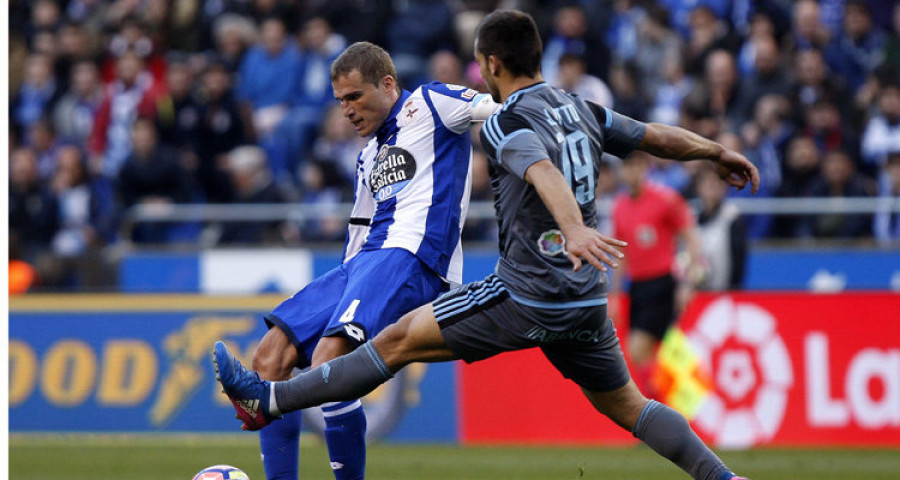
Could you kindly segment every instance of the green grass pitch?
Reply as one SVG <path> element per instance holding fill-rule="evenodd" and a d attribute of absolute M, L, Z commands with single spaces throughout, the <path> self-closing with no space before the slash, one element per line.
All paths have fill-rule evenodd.
<path fill-rule="evenodd" d="M 83 479 L 108 480 L 190 480 L 193 474 L 210 464 L 227 463 L 243 469 L 254 480 L 264 480 L 255 434 L 208 435 L 13 435 L 9 437 L 9 478 L 13 480 Z M 438 480 L 559 479 L 636 480 L 689 479 L 687 475 L 644 447 L 625 448 L 511 447 L 394 444 L 378 443 L 369 447 L 367 478 L 371 480 L 396 480 L 415 479 Z M 755 449 L 747 451 L 725 451 L 720 454 L 732 468 L 754 480 L 895 480 L 900 478 L 900 450 L 790 449 Z M 301 479 L 332 479 L 324 444 L 316 438 L 304 436 L 301 449 Z"/>

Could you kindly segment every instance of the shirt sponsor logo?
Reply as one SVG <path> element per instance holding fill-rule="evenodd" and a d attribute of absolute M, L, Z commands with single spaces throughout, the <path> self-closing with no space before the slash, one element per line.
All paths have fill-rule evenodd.
<path fill-rule="evenodd" d="M 376 200 L 380 202 L 388 199 L 398 194 L 412 179 L 416 172 L 416 163 L 412 154 L 402 148 L 394 146 L 383 146 L 376 159 L 375 165 L 369 174 L 369 186 Z"/>
<path fill-rule="evenodd" d="M 539 238 L 537 243 L 541 253 L 550 256 L 554 256 L 564 254 L 565 250 L 565 239 L 560 230 L 554 229 L 542 233 Z"/>

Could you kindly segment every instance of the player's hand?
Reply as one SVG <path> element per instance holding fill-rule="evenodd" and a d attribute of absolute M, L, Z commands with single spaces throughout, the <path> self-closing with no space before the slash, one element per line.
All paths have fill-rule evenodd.
<path fill-rule="evenodd" d="M 755 194 L 758 191 L 760 180 L 758 169 L 743 155 L 737 152 L 726 149 L 721 155 L 715 165 L 718 175 L 728 184 L 738 189 L 744 188 L 749 181 L 751 187 L 751 192 Z"/>
<path fill-rule="evenodd" d="M 602 234 L 595 229 L 581 225 L 568 229 L 564 232 L 566 253 L 573 265 L 573 271 L 579 271 L 583 264 L 582 259 L 586 261 L 603 272 L 607 272 L 607 264 L 613 268 L 619 268 L 618 259 L 624 258 L 624 254 L 617 248 L 628 246 L 626 242 Z"/>

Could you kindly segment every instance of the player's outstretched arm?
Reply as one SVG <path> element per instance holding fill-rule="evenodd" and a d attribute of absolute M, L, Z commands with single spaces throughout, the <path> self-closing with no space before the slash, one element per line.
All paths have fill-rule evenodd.
<path fill-rule="evenodd" d="M 692 132 L 682 128 L 656 123 L 647 123 L 646 132 L 638 148 L 659 157 L 683 161 L 706 159 L 713 161 L 720 177 L 729 184 L 739 189 L 744 188 L 750 182 L 752 193 L 756 193 L 759 187 L 760 179 L 757 168 L 742 154 L 728 149 L 716 142 L 704 138 Z"/>
<path fill-rule="evenodd" d="M 583 259 L 602 271 L 607 272 L 606 263 L 615 268 L 619 267 L 617 260 L 623 258 L 624 254 L 615 247 L 626 247 L 627 243 L 601 234 L 597 230 L 584 225 L 580 208 L 569 186 L 560 172 L 549 160 L 541 160 L 529 166 L 525 172 L 524 180 L 533 185 L 564 235 L 566 251 L 577 272 L 581 267 Z"/>

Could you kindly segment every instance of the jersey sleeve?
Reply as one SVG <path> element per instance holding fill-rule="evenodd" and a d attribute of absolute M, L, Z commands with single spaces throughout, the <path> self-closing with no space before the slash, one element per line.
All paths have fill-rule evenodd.
<path fill-rule="evenodd" d="M 586 102 L 602 127 L 604 138 L 604 151 L 621 158 L 626 157 L 639 146 L 644 137 L 646 130 L 646 124 L 616 112 L 608 108 L 600 106 L 592 102 Z"/>
<path fill-rule="evenodd" d="M 520 115 L 506 111 L 502 111 L 490 117 L 483 125 L 480 134 L 483 146 L 487 154 L 499 164 L 520 178 L 524 178 L 527 168 L 538 161 L 550 158 L 546 148 L 540 140 L 538 135 L 527 121 Z"/>
<path fill-rule="evenodd" d="M 493 102 L 490 95 L 481 93 L 463 86 L 444 84 L 436 81 L 422 87 L 423 94 L 427 99 L 435 113 L 443 124 L 454 133 L 460 134 L 468 130 L 473 122 L 482 122 L 499 109 L 501 105 Z"/>

